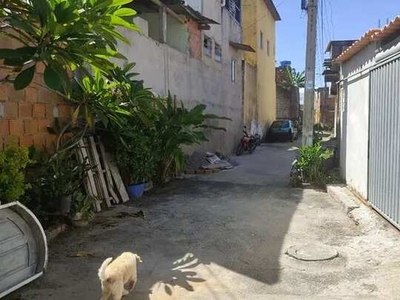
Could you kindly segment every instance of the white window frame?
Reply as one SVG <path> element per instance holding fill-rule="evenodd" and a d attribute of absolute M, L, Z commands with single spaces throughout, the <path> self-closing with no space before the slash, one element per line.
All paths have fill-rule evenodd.
<path fill-rule="evenodd" d="M 222 49 L 221 45 L 220 45 L 217 43 L 215 43 L 214 48 L 214 57 L 216 61 L 221 62 L 222 62 Z M 219 49 L 219 51 L 216 50 Z"/>
<path fill-rule="evenodd" d="M 231 82 L 235 82 L 236 80 L 236 60 L 232 59 L 231 62 Z"/>

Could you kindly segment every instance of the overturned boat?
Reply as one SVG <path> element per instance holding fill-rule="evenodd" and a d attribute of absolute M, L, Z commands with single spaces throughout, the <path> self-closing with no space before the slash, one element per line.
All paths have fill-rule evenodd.
<path fill-rule="evenodd" d="M 0 298 L 16 290 L 42 276 L 47 264 L 48 258 L 48 251 L 46 237 L 43 229 L 39 221 L 31 211 L 19 202 L 12 202 L 0 206 Z"/>

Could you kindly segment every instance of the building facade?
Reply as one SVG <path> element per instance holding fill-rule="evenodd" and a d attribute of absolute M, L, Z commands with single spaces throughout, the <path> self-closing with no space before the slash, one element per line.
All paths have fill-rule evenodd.
<path fill-rule="evenodd" d="M 400 126 L 400 112 L 398 102 L 400 95 L 400 16 L 382 29 L 368 31 L 337 58 L 336 62 L 341 64 L 340 72 L 339 91 L 340 115 L 340 171 L 347 184 L 362 197 L 370 202 L 371 206 L 398 227 L 400 227 L 400 184 L 400 139 L 398 133 Z"/>
<path fill-rule="evenodd" d="M 280 20 L 280 16 L 271 0 L 242 0 L 242 10 L 243 44 L 250 45 L 254 52 L 245 52 L 243 68 L 244 74 L 244 109 L 243 116 L 245 124 L 252 124 L 252 132 L 256 127 L 260 134 L 264 134 L 268 127 L 276 118 L 276 93 L 275 70 L 275 50 L 276 46 L 275 31 L 275 23 Z"/>
<path fill-rule="evenodd" d="M 139 14 L 134 20 L 140 28 L 140 33 L 123 31 L 124 36 L 130 41 L 130 45 L 120 44 L 119 49 L 129 60 L 136 63 L 135 71 L 139 73 L 146 86 L 151 88 L 155 93 L 165 96 L 169 92 L 180 100 L 189 108 L 201 103 L 207 105 L 207 112 L 229 117 L 232 121 L 214 121 L 213 125 L 226 127 L 226 132 L 218 131 L 208 132 L 209 142 L 195 148 L 199 150 L 218 151 L 225 153 L 231 153 L 240 139 L 243 122 L 243 69 L 242 64 L 243 52 L 247 48 L 242 43 L 241 7 L 239 0 L 229 0 L 222 2 L 218 0 L 192 0 L 188 1 L 174 0 L 134 0 L 133 7 Z"/>

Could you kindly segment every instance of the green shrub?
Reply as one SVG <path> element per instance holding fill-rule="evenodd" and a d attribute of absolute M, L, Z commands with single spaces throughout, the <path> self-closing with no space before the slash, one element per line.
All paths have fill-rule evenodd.
<path fill-rule="evenodd" d="M 293 165 L 291 176 L 291 181 L 292 185 L 297 185 L 301 183 L 321 183 L 325 182 L 326 175 L 324 169 L 326 160 L 333 156 L 333 151 L 328 149 L 323 148 L 320 143 L 316 143 L 315 145 L 302 147 L 299 150 L 299 154 Z"/>
<path fill-rule="evenodd" d="M 147 182 L 153 177 L 155 168 L 155 159 L 154 154 L 152 151 L 152 142 L 149 137 L 142 132 L 139 128 L 130 128 L 129 136 L 125 135 L 123 141 L 118 142 L 114 155 L 116 163 L 119 168 L 122 177 L 127 185 L 139 184 Z"/>
<path fill-rule="evenodd" d="M 5 150 L 0 152 L 0 201 L 5 201 L 5 202 L 18 200 L 24 193 L 27 186 L 25 182 L 25 175 L 24 171 L 27 166 L 30 162 L 28 149 L 23 147 L 9 146 Z"/>

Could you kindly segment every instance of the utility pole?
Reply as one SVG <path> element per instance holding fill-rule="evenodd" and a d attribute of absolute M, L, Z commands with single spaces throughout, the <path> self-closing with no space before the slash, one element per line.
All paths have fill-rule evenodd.
<path fill-rule="evenodd" d="M 305 82 L 305 97 L 304 101 L 303 122 L 303 131 L 302 142 L 303 146 L 311 146 L 313 143 L 313 136 L 314 114 L 314 100 L 315 94 L 314 90 L 315 86 L 315 75 L 316 53 L 317 20 L 317 6 L 318 0 L 308 0 L 307 10 L 308 18 L 307 32 L 306 59 Z"/>

